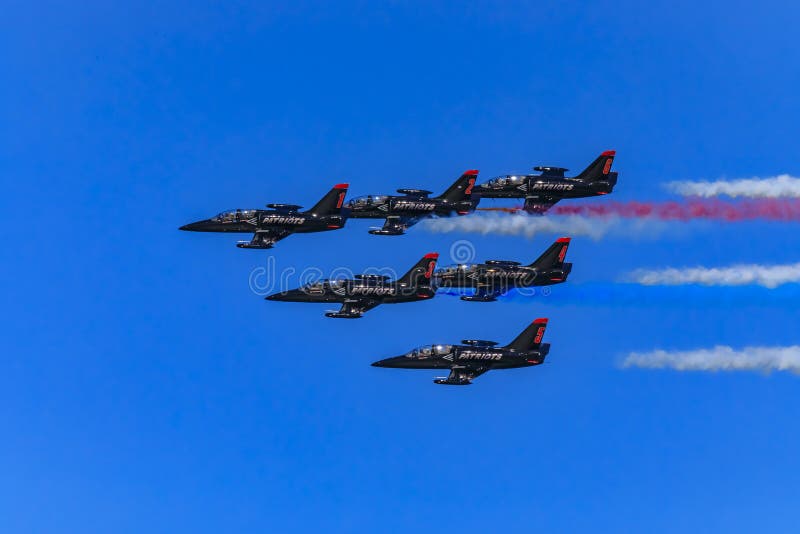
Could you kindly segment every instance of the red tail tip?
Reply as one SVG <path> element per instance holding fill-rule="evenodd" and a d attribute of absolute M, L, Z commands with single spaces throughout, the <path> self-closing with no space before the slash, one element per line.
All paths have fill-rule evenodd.
<path fill-rule="evenodd" d="M 477 170 L 468 170 L 464 172 L 464 175 L 475 175 L 475 176 L 479 174 L 479 171 Z"/>
<path fill-rule="evenodd" d="M 545 324 L 545 326 L 548 322 L 548 318 L 539 318 L 535 320 L 534 319 L 533 324 Z"/>
<path fill-rule="evenodd" d="M 570 243 L 571 239 L 570 237 L 564 237 L 557 239 L 556 243 Z"/>
<path fill-rule="evenodd" d="M 348 183 L 340 183 L 342 184 L 338 184 L 333 187 L 335 189 L 346 189 L 350 186 L 349 185 Z"/>
<path fill-rule="evenodd" d="M 424 259 L 438 259 L 439 255 L 438 253 L 429 253 L 424 256 Z"/>
<path fill-rule="evenodd" d="M 601 156 L 615 156 L 616 152 L 615 150 L 607 150 L 602 153 Z"/>

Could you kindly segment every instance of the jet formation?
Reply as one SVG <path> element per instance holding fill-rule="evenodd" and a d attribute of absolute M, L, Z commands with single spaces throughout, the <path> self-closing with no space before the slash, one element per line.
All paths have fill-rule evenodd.
<path fill-rule="evenodd" d="M 237 248 L 270 249 L 277 242 L 295 233 L 310 233 L 342 229 L 349 218 L 384 219 L 383 227 L 370 229 L 369 233 L 376 235 L 402 235 L 409 227 L 426 218 L 469 214 L 477 210 L 481 198 L 504 198 L 525 199 L 523 210 L 531 214 L 543 214 L 560 200 L 601 196 L 612 192 L 617 182 L 618 173 L 610 171 L 616 152 L 610 149 L 604 152 L 582 172 L 574 177 L 565 177 L 566 168 L 547 166 L 533 167 L 540 174 L 522 175 L 506 175 L 494 178 L 483 184 L 476 185 L 478 170 L 467 170 L 441 195 L 432 198 L 430 190 L 401 188 L 396 191 L 401 195 L 366 195 L 344 202 L 349 184 L 337 184 L 308 211 L 300 211 L 303 206 L 292 204 L 266 204 L 267 209 L 239 209 L 224 211 L 213 217 L 182 226 L 180 230 L 202 232 L 254 233 L 251 240 L 237 242 Z M 511 208 L 485 208 L 489 210 L 519 211 Z"/>
<path fill-rule="evenodd" d="M 577 176 L 566 177 L 567 168 L 547 166 L 533 167 L 539 174 L 503 175 L 476 186 L 478 170 L 466 170 L 442 195 L 431 197 L 431 190 L 398 188 L 399 195 L 365 195 L 344 203 L 349 184 L 337 184 L 307 211 L 294 204 L 266 204 L 267 209 L 238 209 L 225 211 L 213 217 L 181 226 L 180 231 L 253 233 L 251 240 L 237 242 L 239 248 L 270 249 L 279 241 L 295 233 L 313 233 L 342 229 L 349 218 L 384 219 L 384 225 L 368 232 L 375 235 L 402 235 L 409 228 L 424 218 L 467 215 L 477 210 L 481 198 L 502 198 L 524 199 L 523 211 L 541 216 L 560 200 L 601 196 L 613 192 L 619 174 L 611 170 L 616 151 L 604 152 Z M 341 304 L 340 309 L 327 311 L 325 317 L 354 319 L 381 304 L 410 303 L 434 298 L 438 290 L 460 289 L 473 292 L 460 297 L 464 301 L 492 302 L 511 290 L 564 283 L 572 271 L 572 264 L 564 262 L 571 238 L 565 237 L 557 240 L 533 262 L 526 265 L 514 260 L 488 260 L 483 263 L 453 265 L 436 270 L 438 253 L 425 254 L 405 275 L 395 278 L 378 274 L 355 275 L 353 279 L 322 280 L 267 296 L 270 301 Z M 470 339 L 455 345 L 426 345 L 399 356 L 383 359 L 372 364 L 376 367 L 411 369 L 449 369 L 449 376 L 434 379 L 434 383 L 446 385 L 469 385 L 473 379 L 490 370 L 529 367 L 543 364 L 551 345 L 542 342 L 548 319 L 542 318 L 534 321 L 510 343 L 502 347 L 492 341 Z M 489 210 L 518 211 L 506 208 L 488 208 Z"/>

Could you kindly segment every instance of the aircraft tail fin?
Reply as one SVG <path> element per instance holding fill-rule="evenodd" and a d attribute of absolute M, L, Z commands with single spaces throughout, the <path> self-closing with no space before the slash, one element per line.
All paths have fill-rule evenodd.
<path fill-rule="evenodd" d="M 543 253 L 534 262 L 530 264 L 530 267 L 544 269 L 548 269 L 559 268 L 563 266 L 564 262 L 571 239 L 568 237 L 563 237 L 558 239 Z"/>
<path fill-rule="evenodd" d="M 547 326 L 548 318 L 539 318 L 534 321 L 510 343 L 505 348 L 521 351 L 530 351 L 539 349 L 542 345 L 541 342 Z"/>
<path fill-rule="evenodd" d="M 616 184 L 617 176 L 617 172 L 611 172 L 611 168 L 616 152 L 615 150 L 609 150 L 604 152 L 599 156 L 583 171 L 574 178 L 588 182 L 603 181 L 610 182 L 612 186 Z"/>
<path fill-rule="evenodd" d="M 429 253 L 416 263 L 407 273 L 396 281 L 400 283 L 405 283 L 415 287 L 430 287 L 431 283 L 431 278 L 437 262 L 439 253 Z"/>
<path fill-rule="evenodd" d="M 476 181 L 479 170 L 467 170 L 442 194 L 437 198 L 453 202 L 458 202 L 471 199 L 472 195 L 472 191 Z"/>
<path fill-rule="evenodd" d="M 309 212 L 310 213 L 322 216 L 329 215 L 336 215 L 340 214 L 348 188 L 349 184 L 337 184 L 310 209 Z"/>

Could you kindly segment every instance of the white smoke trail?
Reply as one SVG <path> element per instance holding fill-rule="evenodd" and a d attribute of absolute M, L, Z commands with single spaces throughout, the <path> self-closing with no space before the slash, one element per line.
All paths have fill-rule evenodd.
<path fill-rule="evenodd" d="M 735 350 L 728 346 L 718 346 L 708 349 L 670 352 L 661 350 L 641 353 L 635 352 L 630 354 L 622 361 L 621 366 L 627 368 L 673 369 L 680 371 L 788 371 L 800 375 L 800 345 L 782 347 L 746 347 L 740 350 Z"/>
<path fill-rule="evenodd" d="M 721 196 L 752 198 L 800 198 L 800 179 L 786 174 L 782 174 L 774 177 L 708 181 L 678 181 L 666 183 L 666 187 L 670 190 L 684 196 L 714 197 Z"/>
<path fill-rule="evenodd" d="M 530 238 L 540 234 L 552 234 L 576 236 L 586 236 L 596 240 L 611 232 L 629 235 L 639 235 L 650 236 L 661 233 L 666 227 L 665 223 L 653 219 L 625 220 L 615 216 L 599 218 L 578 215 L 560 216 L 541 216 L 522 214 L 507 214 L 485 213 L 458 217 L 429 219 L 422 221 L 421 226 L 428 231 L 436 233 L 449 233 L 454 232 L 522 236 Z"/>
<path fill-rule="evenodd" d="M 694 267 L 690 268 L 669 268 L 658 270 L 638 269 L 628 274 L 625 280 L 647 286 L 660 285 L 682 285 L 697 284 L 709 286 L 727 286 L 758 285 L 772 289 L 784 284 L 800 282 L 800 263 L 782 265 L 770 265 L 744 264 L 721 268 Z"/>

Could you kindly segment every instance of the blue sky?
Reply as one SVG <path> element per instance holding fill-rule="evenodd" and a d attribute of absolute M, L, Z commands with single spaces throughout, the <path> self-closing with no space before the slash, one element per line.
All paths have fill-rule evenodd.
<path fill-rule="evenodd" d="M 524 238 L 427 233 L 418 227 L 399 239 L 367 235 L 371 221 L 351 221 L 343 231 L 287 238 L 271 252 L 238 250 L 233 236 L 185 234 L 176 227 L 231 207 L 258 207 L 268 202 L 313 203 L 330 185 L 347 180 L 352 195 L 389 192 L 400 186 L 442 189 L 466 169 L 480 168 L 482 178 L 548 163 L 579 170 L 604 149 L 617 149 L 618 200 L 668 199 L 660 184 L 670 180 L 800 173 L 797 154 L 800 57 L 795 31 L 800 8 L 788 2 L 654 2 L 450 3 L 423 4 L 190 2 L 136 3 L 10 2 L 1 21 L 0 166 L 4 192 L 3 260 L 2 367 L 0 374 L 0 529 L 4 532 L 344 532 L 407 531 L 793 532 L 800 487 L 797 376 L 782 374 L 696 374 L 618 368 L 619 359 L 632 350 L 796 344 L 799 314 L 794 299 L 767 296 L 766 290 L 681 290 L 677 297 L 646 287 L 639 298 L 604 298 L 614 280 L 632 267 L 798 262 L 797 225 L 760 223 L 681 226 L 656 238 L 574 239 L 569 255 L 575 265 L 569 284 L 547 298 L 475 304 L 444 296 L 417 304 L 379 307 L 357 322 L 325 319 L 322 307 L 266 302 L 248 288 L 248 274 L 274 255 L 278 267 L 405 267 L 430 250 L 447 255 L 452 240 L 467 237 L 481 258 L 533 259 L 555 236 Z M 549 363 L 538 368 L 487 373 L 470 388 L 436 387 L 430 373 L 370 368 L 369 363 L 426 342 L 453 342 L 469 337 L 510 341 L 532 318 L 548 316 Z"/>

